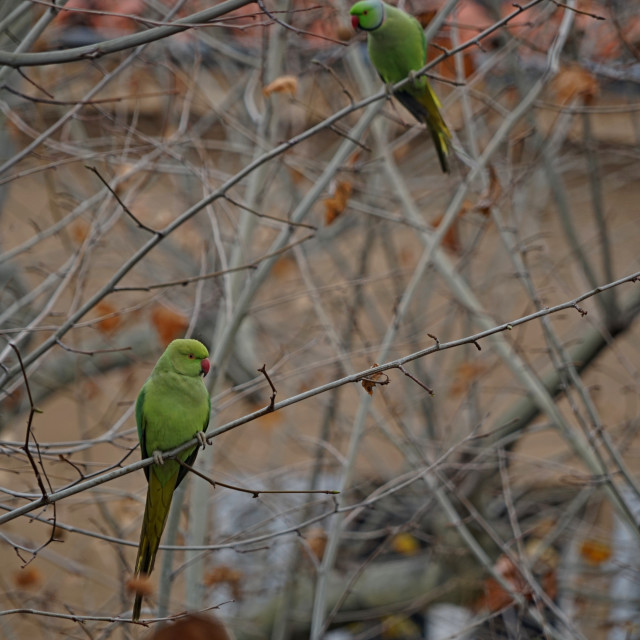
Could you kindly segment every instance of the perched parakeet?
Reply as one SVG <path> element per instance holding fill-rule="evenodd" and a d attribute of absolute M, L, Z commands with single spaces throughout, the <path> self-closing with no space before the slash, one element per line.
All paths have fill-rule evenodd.
<path fill-rule="evenodd" d="M 415 18 L 401 10 L 378 0 L 361 0 L 351 7 L 350 11 L 353 28 L 366 31 L 368 35 L 368 51 L 372 63 L 386 84 L 395 84 L 426 65 L 426 41 L 423 29 Z M 433 138 L 443 172 L 449 172 L 448 147 L 451 134 L 440 113 L 440 103 L 425 77 L 421 76 L 393 94 L 406 107 L 417 120 L 426 124 Z"/>
<path fill-rule="evenodd" d="M 136 418 L 142 457 L 146 458 L 152 455 L 157 461 L 144 469 L 148 483 L 148 489 L 137 557 L 135 565 L 135 576 L 149 575 L 152 571 L 161 536 L 166 523 L 174 491 L 188 471 L 174 459 L 162 461 L 162 453 L 173 449 L 195 437 L 204 442 L 204 432 L 208 425 L 210 413 L 210 397 L 203 380 L 210 368 L 207 349 L 201 342 L 191 339 L 177 339 L 169 344 L 140 391 L 136 405 Z M 193 465 L 199 447 L 195 446 L 179 454 L 180 459 L 189 465 Z M 132 616 L 133 621 L 139 619 L 143 594 L 137 591 Z"/>

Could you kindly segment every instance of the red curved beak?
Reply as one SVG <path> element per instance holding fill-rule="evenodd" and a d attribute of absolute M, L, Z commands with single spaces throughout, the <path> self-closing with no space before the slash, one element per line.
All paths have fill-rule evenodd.
<path fill-rule="evenodd" d="M 359 20 L 358 16 L 353 15 L 352 17 L 351 15 L 351 23 L 354 30 L 358 30 L 359 26 Z"/>
<path fill-rule="evenodd" d="M 210 367 L 210 362 L 208 358 L 206 358 L 201 361 L 201 371 L 203 375 L 204 376 L 205 376 L 209 373 Z"/>

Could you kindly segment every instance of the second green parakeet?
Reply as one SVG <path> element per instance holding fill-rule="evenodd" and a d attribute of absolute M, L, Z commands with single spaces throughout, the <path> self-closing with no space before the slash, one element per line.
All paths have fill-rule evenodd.
<path fill-rule="evenodd" d="M 135 576 L 148 576 L 152 571 L 161 536 L 165 526 L 174 491 L 188 471 L 175 460 L 162 460 L 162 453 L 173 449 L 195 437 L 203 441 L 203 433 L 208 425 L 210 413 L 210 397 L 203 380 L 210 368 L 207 349 L 201 342 L 191 339 L 179 339 L 171 342 L 157 362 L 151 374 L 140 391 L 136 405 L 136 418 L 142 457 L 146 458 L 152 455 L 157 461 L 144 469 L 148 482 L 148 489 L 137 557 L 135 565 Z M 196 458 L 198 447 L 194 446 L 180 454 L 179 459 L 191 466 Z M 138 620 L 141 612 L 142 594 L 138 589 L 131 619 Z"/>
<path fill-rule="evenodd" d="M 423 29 L 416 19 L 403 11 L 380 0 L 361 0 L 351 7 L 350 11 L 353 28 L 366 31 L 368 35 L 368 51 L 372 63 L 385 83 L 395 84 L 426 65 L 426 41 Z M 449 172 L 449 143 L 451 134 L 440 113 L 440 103 L 425 77 L 421 76 L 394 93 L 395 97 L 406 107 L 417 120 L 426 124 L 433 138 L 443 172 Z"/>

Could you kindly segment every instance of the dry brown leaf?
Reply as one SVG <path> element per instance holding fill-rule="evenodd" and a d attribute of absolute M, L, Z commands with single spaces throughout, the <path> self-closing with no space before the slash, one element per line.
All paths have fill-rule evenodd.
<path fill-rule="evenodd" d="M 562 105 L 571 102 L 575 97 L 582 96 L 586 105 L 592 104 L 599 93 L 599 85 L 594 75 L 578 65 L 572 65 L 564 68 L 557 74 L 553 81 L 552 86 L 558 100 Z"/>
<path fill-rule="evenodd" d="M 463 362 L 457 367 L 454 379 L 450 389 L 451 394 L 456 395 L 460 395 L 467 392 L 471 384 L 479 377 L 486 372 L 487 368 L 486 365 L 476 362 Z"/>
<path fill-rule="evenodd" d="M 396 162 L 399 162 L 405 158 L 409 153 L 413 149 L 409 143 L 405 143 L 395 148 L 393 152 L 393 157 Z"/>
<path fill-rule="evenodd" d="M 342 41 L 346 42 L 350 40 L 354 36 L 354 32 L 352 28 L 343 23 L 338 25 L 336 33 L 337 37 Z"/>
<path fill-rule="evenodd" d="M 494 566 L 495 571 L 502 576 L 511 587 L 511 591 L 507 591 L 499 582 L 492 577 L 486 578 L 484 586 L 484 594 L 479 604 L 493 613 L 513 603 L 513 593 L 522 595 L 529 600 L 533 599 L 531 586 L 523 577 L 521 573 L 511 559 L 503 555 L 498 558 Z M 537 573 L 538 580 L 545 593 L 552 599 L 556 598 L 557 588 L 555 570 L 549 570 L 542 573 Z"/>
<path fill-rule="evenodd" d="M 0 403 L 0 407 L 10 412 L 14 411 L 21 403 L 25 394 L 22 387 L 19 387 L 14 390 L 8 393 Z"/>
<path fill-rule="evenodd" d="M 97 328 L 103 333 L 108 334 L 114 331 L 121 324 L 121 318 L 114 306 L 105 300 L 99 302 L 95 307 L 95 310 L 99 316 L 105 316 L 97 322 Z"/>
<path fill-rule="evenodd" d="M 30 565 L 22 569 L 15 571 L 13 575 L 13 581 L 16 586 L 20 588 L 31 588 L 36 589 L 40 587 L 42 582 L 42 574 L 35 567 Z"/>
<path fill-rule="evenodd" d="M 312 527 L 305 537 L 308 545 L 311 552 L 317 560 L 321 561 L 323 557 L 326 546 L 327 538 L 327 532 L 321 527 Z"/>
<path fill-rule="evenodd" d="M 362 154 L 361 149 L 357 149 L 350 155 L 346 163 L 346 166 L 353 168 L 357 163 L 360 159 Z"/>
<path fill-rule="evenodd" d="M 233 598 L 237 600 L 241 599 L 241 583 L 243 576 L 241 572 L 227 565 L 220 565 L 213 568 L 204 575 L 204 584 L 209 587 L 213 587 L 223 584 L 227 584 L 231 590 Z"/>
<path fill-rule="evenodd" d="M 154 590 L 150 577 L 145 575 L 138 575 L 130 578 L 125 584 L 127 591 L 132 594 L 140 595 L 147 597 L 153 594 Z"/>
<path fill-rule="evenodd" d="M 454 220 L 450 225 L 444 235 L 441 243 L 443 247 L 455 253 L 461 252 L 461 245 L 459 237 L 458 225 L 458 221 Z M 442 221 L 442 215 L 432 222 L 432 226 L 435 228 L 439 227 Z"/>
<path fill-rule="evenodd" d="M 437 12 L 434 8 L 430 10 L 426 10 L 422 12 L 415 15 L 415 17 L 421 25 L 423 29 L 427 27 L 431 22 L 434 18 Z"/>
<path fill-rule="evenodd" d="M 363 379 L 361 383 L 363 387 L 368 394 L 372 396 L 374 388 L 378 385 L 385 385 L 389 383 L 389 379 L 387 375 L 383 372 L 379 372 L 369 375 Z M 371 369 L 380 366 L 376 363 L 371 365 Z"/>
<path fill-rule="evenodd" d="M 298 79 L 292 75 L 285 75 L 277 78 L 263 88 L 263 96 L 268 97 L 273 93 L 288 93 L 294 96 L 298 87 Z"/>
<path fill-rule="evenodd" d="M 135 173 L 132 173 L 134 165 L 130 163 L 123 163 L 116 167 L 114 174 L 114 178 L 123 178 L 125 175 L 130 174 L 115 186 L 114 191 L 118 196 L 121 196 L 128 191 L 131 186 L 132 180 L 135 176 Z"/>
<path fill-rule="evenodd" d="M 336 185 L 334 194 L 332 197 L 328 198 L 323 201 L 325 208 L 325 224 L 328 226 L 334 222 L 344 211 L 347 205 L 350 196 L 352 192 L 352 187 L 351 183 L 344 181 L 338 181 Z"/>
<path fill-rule="evenodd" d="M 183 335 L 188 326 L 188 320 L 184 314 L 164 306 L 156 306 L 151 313 L 151 320 L 163 344 L 167 345 L 173 340 Z"/>
<path fill-rule="evenodd" d="M 493 165 L 489 165 L 489 176 L 490 178 L 488 187 L 482 194 L 477 204 L 473 208 L 474 210 L 479 212 L 486 217 L 490 216 L 491 207 L 495 205 L 502 192 L 502 188 Z"/>
<path fill-rule="evenodd" d="M 70 234 L 72 238 L 77 245 L 81 245 L 85 240 L 89 234 L 90 226 L 83 220 L 75 220 L 70 226 Z"/>
<path fill-rule="evenodd" d="M 589 563 L 593 565 L 599 565 L 610 559 L 612 555 L 612 549 L 608 544 L 594 539 L 587 539 L 581 544 L 580 551 L 583 558 Z"/>
<path fill-rule="evenodd" d="M 306 176 L 300 171 L 298 169 L 289 166 L 287 168 L 292 180 L 294 184 L 298 185 L 302 183 L 303 181 L 307 180 Z"/>
<path fill-rule="evenodd" d="M 271 272 L 273 276 L 277 278 L 281 278 L 289 276 L 296 270 L 296 260 L 288 256 L 284 256 L 277 259 L 272 268 Z"/>
<path fill-rule="evenodd" d="M 86 378 L 83 382 L 82 389 L 83 397 L 87 399 L 93 399 L 99 396 L 102 391 L 102 387 L 98 384 L 94 378 Z"/>

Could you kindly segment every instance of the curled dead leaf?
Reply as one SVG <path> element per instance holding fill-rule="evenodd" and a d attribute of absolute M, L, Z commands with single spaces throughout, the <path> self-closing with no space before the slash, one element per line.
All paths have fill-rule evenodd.
<path fill-rule="evenodd" d="M 285 75 L 277 78 L 263 88 L 263 96 L 268 97 L 273 93 L 288 93 L 293 96 L 296 92 L 298 87 L 298 79 L 292 75 Z"/>
<path fill-rule="evenodd" d="M 384 385 L 389 384 L 390 381 L 388 376 L 383 372 L 377 372 L 379 373 L 374 373 L 362 379 L 361 383 L 366 392 L 370 395 L 374 394 L 373 393 L 373 389 L 378 385 Z M 377 363 L 371 364 L 371 369 L 379 366 Z"/>
<path fill-rule="evenodd" d="M 335 187 L 334 193 L 332 197 L 328 198 L 323 201 L 325 208 L 325 223 L 327 226 L 333 223 L 345 210 L 350 196 L 352 192 L 352 187 L 351 183 L 344 181 L 338 181 Z"/>

